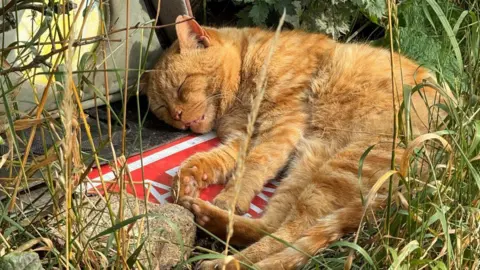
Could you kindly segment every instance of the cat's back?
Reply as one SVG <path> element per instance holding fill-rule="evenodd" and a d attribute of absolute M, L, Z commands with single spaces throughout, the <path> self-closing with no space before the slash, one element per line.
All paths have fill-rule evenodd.
<path fill-rule="evenodd" d="M 393 62 L 389 50 L 360 43 L 343 44 L 337 42 L 322 34 L 310 33 L 298 30 L 287 30 L 281 32 L 276 43 L 275 50 L 268 69 L 265 107 L 272 108 L 277 104 L 291 104 L 291 108 L 301 104 L 310 115 L 310 122 L 314 131 L 343 130 L 365 132 L 372 132 L 372 126 L 377 130 L 373 131 L 390 133 L 393 119 L 392 67 L 394 71 L 394 81 L 398 95 L 395 100 L 402 101 L 403 85 L 415 85 L 430 77 L 429 71 L 413 61 L 396 53 L 393 54 Z M 249 98 L 255 89 L 262 67 L 274 41 L 275 32 L 258 28 L 217 28 L 216 33 L 226 42 L 236 47 L 241 56 L 241 75 L 239 97 L 239 102 L 243 104 L 242 97 Z M 434 89 L 425 88 L 427 96 L 435 96 Z M 413 102 L 420 106 L 423 101 L 414 96 Z M 427 114 L 427 110 L 419 109 L 422 119 Z M 332 136 L 339 135 L 333 132 Z"/>
<path fill-rule="evenodd" d="M 314 78 L 315 86 L 312 90 L 317 98 L 314 102 L 313 119 L 313 125 L 316 130 L 321 130 L 334 137 L 350 137 L 352 133 L 358 132 L 363 134 L 383 134 L 390 136 L 393 125 L 394 107 L 397 111 L 403 101 L 404 85 L 414 86 L 421 83 L 425 80 L 435 80 L 429 70 L 410 59 L 397 53 L 392 56 L 388 50 L 361 43 L 345 44 L 338 43 L 331 55 L 322 75 Z M 414 126 L 414 131 L 423 132 L 429 111 L 427 104 L 433 104 L 436 94 L 436 90 L 430 87 L 425 87 L 420 90 L 427 102 L 418 93 L 411 96 L 411 101 L 416 113 L 412 117 L 412 122 Z"/>

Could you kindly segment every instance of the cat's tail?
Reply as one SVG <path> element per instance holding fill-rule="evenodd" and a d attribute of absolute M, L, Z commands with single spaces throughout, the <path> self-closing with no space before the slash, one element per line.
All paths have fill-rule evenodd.
<path fill-rule="evenodd" d="M 317 224 L 305 231 L 302 237 L 293 243 L 292 242 L 292 247 L 287 248 L 281 252 L 277 253 L 272 261 L 275 261 L 285 269 L 296 269 L 306 264 L 307 261 L 318 252 L 322 250 L 332 243 L 348 233 L 355 232 L 361 224 L 364 213 L 367 212 L 361 202 L 356 203 L 352 203 L 331 213 L 318 220 Z M 378 202 L 375 202 L 370 206 L 377 209 L 381 203 L 383 206 L 383 200 L 379 200 Z M 262 265 L 261 261 L 259 265 Z"/>

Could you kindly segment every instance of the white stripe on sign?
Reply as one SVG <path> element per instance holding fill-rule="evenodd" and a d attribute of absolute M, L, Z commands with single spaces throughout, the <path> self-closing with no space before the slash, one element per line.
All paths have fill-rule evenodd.
<path fill-rule="evenodd" d="M 263 193 L 259 193 L 257 196 L 262 199 L 266 202 L 268 202 L 269 199 L 268 196 L 267 196 Z"/>
<path fill-rule="evenodd" d="M 149 191 L 155 198 L 160 204 L 164 204 L 168 201 L 165 200 L 167 199 L 171 196 L 171 192 L 169 191 L 162 195 L 156 190 L 156 187 L 166 190 L 170 190 L 170 187 L 153 181 L 149 179 L 145 179 L 145 187 L 149 187 Z"/>
<path fill-rule="evenodd" d="M 150 180 L 149 179 L 145 179 L 144 183 L 149 183 L 153 186 L 160 188 L 164 190 L 170 191 L 171 189 L 171 187 L 161 183 Z"/>
<path fill-rule="evenodd" d="M 175 176 L 178 171 L 180 166 L 177 166 L 171 169 L 166 171 L 165 173 L 169 175 L 170 176 Z"/>
<path fill-rule="evenodd" d="M 274 193 L 275 191 L 275 189 L 273 188 L 268 187 L 264 187 L 262 190 L 267 192 Z"/>
<path fill-rule="evenodd" d="M 251 203 L 250 205 L 250 209 L 251 209 L 258 214 L 262 212 L 263 210 L 255 205 Z"/>
<path fill-rule="evenodd" d="M 145 187 L 148 187 L 149 186 L 149 192 L 160 204 L 162 200 L 162 196 L 154 187 L 150 185 L 145 185 Z"/>
<path fill-rule="evenodd" d="M 210 132 L 188 140 L 155 153 L 152 154 L 143 158 L 143 165 L 141 159 L 134 162 L 128 164 L 128 167 L 131 172 L 141 168 L 142 165 L 146 166 L 157 161 L 192 147 L 215 138 L 216 136 L 214 132 Z M 103 178 L 106 182 L 114 179 L 114 172 L 110 172 L 103 175 Z M 87 183 L 85 187 L 87 191 L 94 187 L 101 185 L 101 182 L 94 182 L 92 183 Z M 92 180 L 95 181 L 99 181 L 101 177 L 97 177 Z"/>

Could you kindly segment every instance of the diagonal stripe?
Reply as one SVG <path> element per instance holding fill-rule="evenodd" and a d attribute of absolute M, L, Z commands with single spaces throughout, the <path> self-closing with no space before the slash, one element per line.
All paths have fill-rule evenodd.
<path fill-rule="evenodd" d="M 275 189 L 273 188 L 268 187 L 264 187 L 262 190 L 267 192 L 274 193 L 275 191 Z"/>
<path fill-rule="evenodd" d="M 158 152 L 150 155 L 143 158 L 143 166 L 146 166 L 157 161 L 179 152 L 215 138 L 216 137 L 215 133 L 211 132 L 188 140 Z M 142 163 L 141 160 L 138 160 L 128 164 L 128 167 L 131 172 L 141 168 Z M 114 172 L 110 172 L 103 175 L 103 178 L 106 182 L 114 179 Z M 88 191 L 92 188 L 101 184 L 100 182 L 95 182 L 93 183 L 87 183 L 85 187 Z M 100 180 L 100 177 L 95 177 L 94 181 Z"/>
<path fill-rule="evenodd" d="M 266 202 L 268 202 L 269 199 L 268 196 L 263 193 L 259 193 L 257 196 L 262 199 Z"/>
<path fill-rule="evenodd" d="M 167 191 L 171 190 L 171 187 L 167 185 L 154 181 L 147 179 L 145 179 L 144 183 L 149 183 L 153 186 L 160 188 L 164 190 L 168 190 Z"/>
<path fill-rule="evenodd" d="M 175 175 L 178 171 L 180 166 L 177 166 L 173 168 L 166 171 L 165 173 L 169 175 L 170 176 L 175 176 Z"/>
<path fill-rule="evenodd" d="M 251 203 L 250 205 L 250 209 L 257 213 L 261 213 L 263 210 L 255 205 Z"/>
<path fill-rule="evenodd" d="M 162 195 L 155 189 L 156 188 L 150 185 L 149 191 L 152 196 L 155 197 L 156 200 L 160 203 L 162 203 Z M 146 184 L 145 186 L 147 186 Z"/>

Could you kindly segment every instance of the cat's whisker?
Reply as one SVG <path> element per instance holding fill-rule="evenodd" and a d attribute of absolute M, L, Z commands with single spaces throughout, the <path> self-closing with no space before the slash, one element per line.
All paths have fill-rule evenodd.
<path fill-rule="evenodd" d="M 156 107 L 151 109 L 154 113 L 155 112 L 159 110 L 159 109 L 166 108 L 166 105 L 160 105 Z"/>
<path fill-rule="evenodd" d="M 219 92 L 221 93 L 219 93 L 209 96 L 205 99 L 201 101 L 200 101 L 193 105 L 192 110 L 196 109 L 200 106 L 212 100 L 213 99 L 220 99 L 226 96 L 224 95 L 226 94 Z M 245 103 L 241 99 L 236 96 L 234 96 L 234 99 L 239 102 L 239 103 L 243 105 Z"/>

